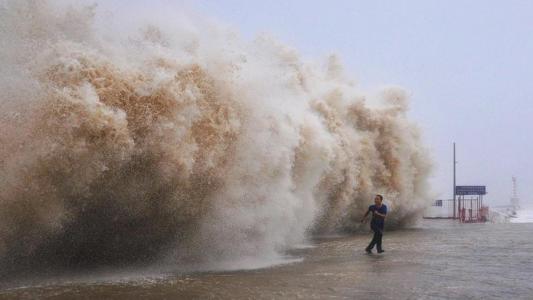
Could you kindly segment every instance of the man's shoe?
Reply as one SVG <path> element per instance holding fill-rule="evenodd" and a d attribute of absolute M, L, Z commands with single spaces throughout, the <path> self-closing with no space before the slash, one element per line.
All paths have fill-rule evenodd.
<path fill-rule="evenodd" d="M 365 248 L 366 253 L 371 254 L 372 253 L 371 249 L 367 248 Z"/>
<path fill-rule="evenodd" d="M 381 249 L 376 251 L 379 253 L 382 253 L 386 251 Z"/>

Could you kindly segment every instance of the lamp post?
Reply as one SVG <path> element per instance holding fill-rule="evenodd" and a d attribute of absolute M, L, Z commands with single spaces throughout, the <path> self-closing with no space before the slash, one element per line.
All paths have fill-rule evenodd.
<path fill-rule="evenodd" d="M 456 159 L 456 155 L 455 142 L 453 144 L 453 219 L 456 219 L 456 163 L 457 163 Z"/>

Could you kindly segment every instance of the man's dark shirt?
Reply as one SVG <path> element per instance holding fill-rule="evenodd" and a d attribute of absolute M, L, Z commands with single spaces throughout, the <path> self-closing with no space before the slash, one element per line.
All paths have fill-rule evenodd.
<path fill-rule="evenodd" d="M 377 228 L 383 229 L 384 227 L 384 217 L 379 216 L 374 213 L 375 210 L 381 214 L 386 215 L 387 211 L 387 206 L 383 204 L 379 208 L 375 205 L 370 205 L 368 210 L 373 213 L 372 214 L 371 227 L 374 226 L 379 227 Z"/>

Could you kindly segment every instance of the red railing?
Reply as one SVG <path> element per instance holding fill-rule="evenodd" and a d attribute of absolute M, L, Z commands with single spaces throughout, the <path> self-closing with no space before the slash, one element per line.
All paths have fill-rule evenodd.
<path fill-rule="evenodd" d="M 467 208 L 463 207 L 459 209 L 459 220 L 464 223 L 468 223 L 485 222 L 488 220 L 489 208 L 485 206 L 483 206 L 478 209 L 472 208 Z"/>

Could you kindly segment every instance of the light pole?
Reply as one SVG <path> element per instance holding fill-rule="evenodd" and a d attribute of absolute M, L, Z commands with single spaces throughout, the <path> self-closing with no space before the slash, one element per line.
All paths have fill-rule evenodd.
<path fill-rule="evenodd" d="M 456 155 L 455 142 L 453 144 L 453 218 L 456 219 L 456 163 L 457 163 L 456 159 Z"/>

